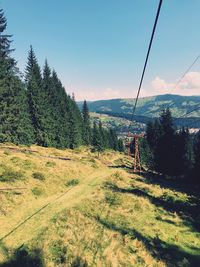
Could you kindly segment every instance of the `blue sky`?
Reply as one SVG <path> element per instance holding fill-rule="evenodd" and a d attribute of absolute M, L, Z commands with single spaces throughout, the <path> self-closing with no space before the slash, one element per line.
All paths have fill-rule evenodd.
<path fill-rule="evenodd" d="M 13 34 L 13 45 L 15 49 L 14 55 L 21 70 L 25 68 L 27 55 L 30 44 L 32 44 L 40 64 L 42 66 L 46 57 L 49 62 L 50 66 L 56 70 L 68 93 L 75 92 L 76 100 L 89 99 L 87 100 L 126 97 L 135 97 L 143 65 L 159 0 L 28 0 L 0 0 L 0 5 L 4 10 L 8 23 L 7 32 Z M 172 89 L 177 80 L 200 53 L 200 34 L 199 30 L 200 20 L 200 0 L 164 0 L 145 78 L 141 96 L 159 94 L 171 92 L 185 95 L 200 94 L 200 59 L 175 90 Z"/>

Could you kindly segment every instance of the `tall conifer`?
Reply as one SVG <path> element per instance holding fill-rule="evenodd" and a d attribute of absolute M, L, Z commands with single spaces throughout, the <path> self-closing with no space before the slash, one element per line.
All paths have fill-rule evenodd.
<path fill-rule="evenodd" d="M 91 142 L 91 136 L 90 119 L 89 112 L 86 100 L 85 99 L 83 105 L 82 109 L 83 125 L 83 141 L 85 145 L 89 145 Z"/>
<path fill-rule="evenodd" d="M 19 77 L 19 72 L 16 66 L 15 60 L 10 57 L 10 53 L 14 50 L 10 48 L 10 39 L 11 35 L 4 34 L 7 24 L 6 19 L 4 15 L 3 10 L 0 10 L 0 142 L 9 142 L 26 144 L 30 144 L 33 140 L 33 135 L 32 137 L 33 130 L 31 126 L 27 105 L 26 91 Z"/>

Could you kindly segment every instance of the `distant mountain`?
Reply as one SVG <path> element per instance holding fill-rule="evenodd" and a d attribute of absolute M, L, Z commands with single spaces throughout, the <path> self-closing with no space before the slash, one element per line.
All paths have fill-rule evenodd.
<path fill-rule="evenodd" d="M 139 99 L 135 114 L 136 115 L 147 117 L 158 117 L 162 109 L 169 106 L 172 112 L 172 115 L 175 117 L 183 116 L 187 112 L 191 111 L 200 105 L 200 96 L 184 96 L 167 94 L 165 95 L 161 95 L 149 97 L 144 97 Z M 92 112 L 103 113 L 108 114 L 112 114 L 117 115 L 115 114 L 131 115 L 135 99 L 112 99 L 110 100 L 101 100 L 88 102 L 89 110 Z M 200 118 L 200 109 L 188 115 L 187 118 L 191 117 Z M 79 101 L 79 106 L 83 105 Z"/>

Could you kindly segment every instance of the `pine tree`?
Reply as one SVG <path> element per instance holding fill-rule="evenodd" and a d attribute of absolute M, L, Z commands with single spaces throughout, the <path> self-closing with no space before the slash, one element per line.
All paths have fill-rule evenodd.
<path fill-rule="evenodd" d="M 61 82 L 60 81 L 55 70 L 53 70 L 51 80 L 52 87 L 51 85 L 50 100 L 50 102 L 53 109 L 53 115 L 55 126 L 54 131 L 56 147 L 61 148 L 70 147 L 69 136 L 69 106 L 69 99 L 66 94 Z"/>
<path fill-rule="evenodd" d="M 176 169 L 176 160 L 175 139 L 175 130 L 173 126 L 173 123 L 171 113 L 169 109 L 165 110 L 164 109 L 160 117 L 160 135 L 158 145 L 156 149 L 157 170 L 163 174 L 172 175 L 175 173 Z"/>
<path fill-rule="evenodd" d="M 31 126 L 27 105 L 26 91 L 19 77 L 19 72 L 16 66 L 16 63 L 14 59 L 10 57 L 10 53 L 14 50 L 10 48 L 10 39 L 11 35 L 4 34 L 7 24 L 6 19 L 4 16 L 3 10 L 0 10 L 0 142 L 12 142 L 18 144 L 31 144 L 33 140 L 33 130 Z"/>
<path fill-rule="evenodd" d="M 174 172 L 178 175 L 187 175 L 190 171 L 192 167 L 192 152 L 191 141 L 189 133 L 189 130 L 183 127 L 176 135 L 176 141 L 175 145 L 176 155 L 176 172 Z"/>
<path fill-rule="evenodd" d="M 142 143 L 142 147 L 144 152 L 141 153 L 143 159 L 143 163 L 145 161 L 146 168 L 157 171 L 159 170 L 159 153 L 158 155 L 159 142 L 161 134 L 161 127 L 160 123 L 158 119 L 157 119 L 152 122 L 150 122 L 147 124 L 146 135 L 146 142 L 145 140 L 141 141 Z"/>
<path fill-rule="evenodd" d="M 49 116 L 47 115 L 49 110 L 48 101 L 46 93 L 42 85 L 42 78 L 40 69 L 34 52 L 32 46 L 31 46 L 28 57 L 28 61 L 26 69 L 26 84 L 27 88 L 28 96 L 29 109 L 33 126 L 35 131 L 35 141 L 38 145 L 45 146 L 49 146 L 51 145 L 51 141 L 48 134 L 49 130 L 49 122 L 48 120 Z"/>
<path fill-rule="evenodd" d="M 116 151 L 118 150 L 118 140 L 115 130 L 111 128 L 110 130 L 109 128 L 109 148 L 110 148 Z"/>
<path fill-rule="evenodd" d="M 118 149 L 120 152 L 124 152 L 125 150 L 123 141 L 120 137 L 118 140 Z"/>
<path fill-rule="evenodd" d="M 83 142 L 85 145 L 89 145 L 91 142 L 91 135 L 90 120 L 89 111 L 86 100 L 85 99 L 83 105 L 82 109 L 83 125 Z"/>
<path fill-rule="evenodd" d="M 45 62 L 43 70 L 42 89 L 45 96 L 44 103 L 43 101 L 43 106 L 45 106 L 45 111 L 44 109 L 45 115 L 46 126 L 45 129 L 46 133 L 48 136 L 48 141 L 49 139 L 48 145 L 57 147 L 56 136 L 57 121 L 56 114 L 56 108 L 54 105 L 54 97 L 52 79 L 51 74 L 51 70 L 48 64 L 47 60 L 45 60 Z"/>
<path fill-rule="evenodd" d="M 198 184 L 200 185 L 199 175 L 200 173 L 200 130 L 196 135 L 194 141 L 194 149 L 193 147 L 194 151 L 194 175 L 197 180 Z"/>
<path fill-rule="evenodd" d="M 92 144 L 94 148 L 94 150 L 99 152 L 103 150 L 101 138 L 99 130 L 99 127 L 98 127 L 96 122 L 94 121 L 93 125 L 92 140 Z"/>
<path fill-rule="evenodd" d="M 81 113 L 78 107 L 77 106 L 75 101 L 70 99 L 71 100 L 70 105 L 70 148 L 74 148 L 79 146 L 82 144 L 83 128 L 83 122 Z"/>

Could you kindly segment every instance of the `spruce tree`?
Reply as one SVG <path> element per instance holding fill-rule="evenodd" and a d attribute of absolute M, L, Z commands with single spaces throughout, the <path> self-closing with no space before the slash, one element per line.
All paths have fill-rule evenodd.
<path fill-rule="evenodd" d="M 94 150 L 99 152 L 103 150 L 101 138 L 99 130 L 99 127 L 98 127 L 96 122 L 94 121 L 93 125 L 92 136 L 92 144 L 94 148 Z"/>
<path fill-rule="evenodd" d="M 118 150 L 118 140 L 117 135 L 114 129 L 110 128 L 112 129 L 109 129 L 109 148 L 110 148 L 116 151 Z"/>
<path fill-rule="evenodd" d="M 191 141 L 190 137 L 189 130 L 183 127 L 176 135 L 176 141 L 175 145 L 176 155 L 176 169 L 175 173 L 178 175 L 185 175 L 189 173 L 192 167 L 192 152 Z"/>
<path fill-rule="evenodd" d="M 31 126 L 27 105 L 26 91 L 19 77 L 19 72 L 16 66 L 15 59 L 11 58 L 10 53 L 14 50 L 10 48 L 10 39 L 11 35 L 3 34 L 6 29 L 7 22 L 2 9 L 0 11 L 0 142 L 12 142 L 18 144 L 31 144 L 33 141 L 33 130 Z"/>
<path fill-rule="evenodd" d="M 120 137 L 118 140 L 118 148 L 119 152 L 124 152 L 125 150 L 123 141 Z"/>
<path fill-rule="evenodd" d="M 200 186 L 200 181 L 199 177 L 200 173 L 200 130 L 196 135 L 194 141 L 194 149 L 193 147 L 194 151 L 194 175 L 197 180 L 197 181 Z"/>
<path fill-rule="evenodd" d="M 43 87 L 40 67 L 37 61 L 37 59 L 33 50 L 32 45 L 31 47 L 28 56 L 28 61 L 26 69 L 26 84 L 27 88 L 28 96 L 29 109 L 33 126 L 35 131 L 35 141 L 38 145 L 45 146 L 49 146 L 51 145 L 51 141 L 49 137 L 49 123 L 48 118 L 49 118 L 48 114 L 49 110 L 48 101 L 47 95 Z"/>
<path fill-rule="evenodd" d="M 82 109 L 83 125 L 83 141 L 84 145 L 89 145 L 91 142 L 91 135 L 90 120 L 89 111 L 86 100 L 85 99 L 83 105 Z"/>
<path fill-rule="evenodd" d="M 163 174 L 172 175 L 175 173 L 176 167 L 176 159 L 175 138 L 175 130 L 173 124 L 171 113 L 169 109 L 165 110 L 164 109 L 160 117 L 160 135 L 157 148 L 156 151 L 157 166 L 157 170 Z"/>
<path fill-rule="evenodd" d="M 52 85 L 50 95 L 50 99 L 51 105 L 53 109 L 53 115 L 55 126 L 54 131 L 56 147 L 61 148 L 70 147 L 69 136 L 69 106 L 69 99 L 66 94 L 61 82 L 60 81 L 55 70 L 53 70 L 51 80 Z"/>
<path fill-rule="evenodd" d="M 48 141 L 49 139 L 48 145 L 57 147 L 56 136 L 57 121 L 56 114 L 56 108 L 54 105 L 54 98 L 55 96 L 52 90 L 53 90 L 52 79 L 51 74 L 51 70 L 48 64 L 47 60 L 45 60 L 45 62 L 43 70 L 42 89 L 44 91 L 43 93 L 45 96 L 43 106 L 45 106 L 45 111 L 44 109 L 45 115 L 46 126 L 45 129 L 46 133 L 48 136 Z"/>
<path fill-rule="evenodd" d="M 69 115 L 70 123 L 69 128 L 70 126 L 70 148 L 74 148 L 79 146 L 82 145 L 83 127 L 83 122 L 82 118 L 81 113 L 74 100 L 75 99 L 70 99 L 70 111 Z"/>

